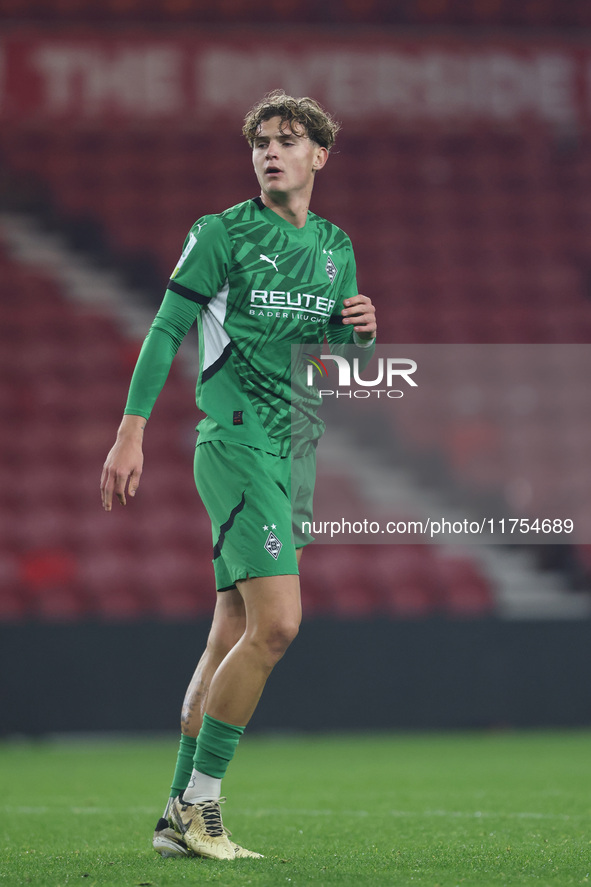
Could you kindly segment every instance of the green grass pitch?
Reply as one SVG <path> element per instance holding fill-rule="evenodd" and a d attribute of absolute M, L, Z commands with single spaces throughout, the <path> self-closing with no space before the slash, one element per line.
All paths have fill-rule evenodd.
<path fill-rule="evenodd" d="M 0 885 L 95 885 L 169 887 L 187 884 L 293 887 L 308 885 L 405 885 L 484 887 L 488 885 L 586 885 L 591 879 L 591 735 L 588 731 L 461 734 L 386 734 L 367 736 L 273 737 L 245 736 L 223 784 L 228 797 L 223 818 L 236 840 L 265 854 L 266 859 L 222 862 L 195 859 L 163 860 L 151 850 L 151 831 L 164 805 L 176 755 L 177 739 L 3 743 L 0 747 L 0 807 L 2 811 Z"/>

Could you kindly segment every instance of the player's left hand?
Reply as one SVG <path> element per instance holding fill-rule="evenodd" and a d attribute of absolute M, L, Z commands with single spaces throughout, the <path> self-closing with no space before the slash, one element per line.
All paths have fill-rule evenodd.
<path fill-rule="evenodd" d="M 371 340 L 376 336 L 377 326 L 375 308 L 369 297 L 360 294 L 344 300 L 344 307 L 341 313 L 343 317 L 343 323 L 348 325 L 353 324 L 353 329 L 361 339 Z"/>

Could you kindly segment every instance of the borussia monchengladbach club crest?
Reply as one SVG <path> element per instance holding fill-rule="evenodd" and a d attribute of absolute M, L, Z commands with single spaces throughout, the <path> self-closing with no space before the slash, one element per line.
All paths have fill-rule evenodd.
<path fill-rule="evenodd" d="M 265 549 L 276 561 L 278 557 L 282 547 L 282 543 L 272 531 L 270 531 L 264 546 Z"/>
<path fill-rule="evenodd" d="M 335 278 L 337 273 L 337 269 L 330 255 L 329 255 L 327 259 L 326 268 L 326 272 L 332 284 Z"/>

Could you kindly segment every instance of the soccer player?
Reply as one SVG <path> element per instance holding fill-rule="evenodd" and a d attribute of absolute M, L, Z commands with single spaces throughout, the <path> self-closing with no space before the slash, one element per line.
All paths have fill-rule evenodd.
<path fill-rule="evenodd" d="M 161 305 L 143 345 L 131 381 L 127 403 L 115 443 L 106 460 L 101 479 L 102 506 L 110 512 L 114 496 L 123 505 L 137 493 L 143 461 L 141 436 L 183 337 L 196 320 L 199 331 L 199 372 L 196 402 L 206 417 L 199 423 L 195 460 L 195 483 L 212 522 L 213 559 L 217 596 L 208 642 L 188 687 L 181 712 L 181 738 L 169 801 L 153 836 L 153 847 L 163 856 L 201 856 L 220 859 L 261 856 L 232 842 L 220 816 L 221 781 L 272 670 L 297 634 L 301 618 L 298 560 L 308 539 L 297 533 L 303 519 L 311 519 L 315 446 L 322 425 L 314 425 L 296 463 L 291 454 L 291 345 L 352 344 L 369 356 L 376 333 L 375 310 L 369 298 L 357 293 L 355 263 L 350 240 L 339 228 L 308 211 L 315 175 L 325 166 L 339 126 L 312 98 L 292 98 L 279 89 L 254 106 L 246 116 L 243 132 L 250 145 L 261 195 L 215 215 L 204 215 L 191 229 Z"/>

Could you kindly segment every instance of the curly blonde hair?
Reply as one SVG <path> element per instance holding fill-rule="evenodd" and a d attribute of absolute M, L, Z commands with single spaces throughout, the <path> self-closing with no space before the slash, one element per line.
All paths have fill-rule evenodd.
<path fill-rule="evenodd" d="M 281 117 L 281 124 L 287 123 L 292 129 L 294 121 L 304 127 L 307 137 L 329 151 L 333 146 L 341 125 L 313 99 L 306 97 L 297 98 L 287 95 L 282 89 L 277 89 L 264 96 L 262 100 L 255 104 L 246 115 L 242 132 L 251 146 L 259 132 L 262 122 L 277 116 Z"/>

